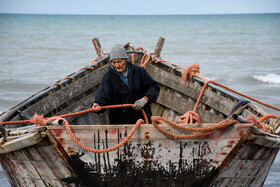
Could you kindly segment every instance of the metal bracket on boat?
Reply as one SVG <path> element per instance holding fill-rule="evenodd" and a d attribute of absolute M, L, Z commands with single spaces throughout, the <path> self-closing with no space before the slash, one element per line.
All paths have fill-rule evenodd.
<path fill-rule="evenodd" d="M 250 123 L 250 122 L 241 116 L 236 114 L 233 114 L 232 117 L 232 119 L 239 121 L 241 123 Z"/>
<path fill-rule="evenodd" d="M 234 114 L 241 114 L 245 109 L 249 102 L 250 104 L 250 101 L 244 99 L 240 99 L 238 102 L 233 108 L 229 115 L 230 116 Z"/>
<path fill-rule="evenodd" d="M 55 120 L 48 122 L 47 126 L 48 125 L 54 125 L 52 126 L 60 125 L 64 125 L 64 120 L 62 119 L 58 119 L 56 120 Z"/>

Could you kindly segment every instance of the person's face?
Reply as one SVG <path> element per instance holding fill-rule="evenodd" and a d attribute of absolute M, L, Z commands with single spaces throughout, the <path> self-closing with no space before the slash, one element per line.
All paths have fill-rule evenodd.
<path fill-rule="evenodd" d="M 115 69 L 120 72 L 124 72 L 126 69 L 126 63 L 127 59 L 114 59 L 116 60 L 112 60 L 111 62 Z"/>

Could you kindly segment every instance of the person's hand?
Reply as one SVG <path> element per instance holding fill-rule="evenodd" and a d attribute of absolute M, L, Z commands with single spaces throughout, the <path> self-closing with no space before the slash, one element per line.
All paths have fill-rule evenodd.
<path fill-rule="evenodd" d="M 140 99 L 135 102 L 133 108 L 137 110 L 141 110 L 145 105 L 145 103 L 146 105 L 148 101 L 147 97 L 144 97 Z"/>
<path fill-rule="evenodd" d="M 99 105 L 100 104 L 94 103 L 93 102 L 92 110 L 93 108 L 94 112 L 98 112 L 102 109 L 101 108 Z"/>

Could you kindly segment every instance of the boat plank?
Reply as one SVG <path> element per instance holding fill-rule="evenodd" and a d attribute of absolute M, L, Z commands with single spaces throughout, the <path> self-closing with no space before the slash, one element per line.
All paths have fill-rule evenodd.
<path fill-rule="evenodd" d="M 118 141 L 118 136 L 122 137 L 119 141 L 123 140 L 127 133 L 129 133 L 132 127 L 131 125 L 125 127 L 115 126 L 102 126 L 105 128 L 101 131 L 92 131 L 92 127 L 88 126 L 83 126 L 83 128 L 74 128 L 78 126 L 74 125 L 72 130 L 74 131 L 77 138 L 85 145 L 89 147 L 95 148 L 100 147 L 105 147 L 102 141 L 97 142 L 96 138 L 98 137 L 98 140 L 106 140 L 107 147 L 112 147 L 116 145 Z M 157 144 L 159 141 L 162 146 L 164 145 L 167 147 L 176 147 L 179 145 L 174 141 L 166 139 L 166 136 L 156 130 L 150 125 L 145 125 L 136 131 L 135 135 L 130 139 L 130 144 L 132 147 L 142 145 L 143 147 L 146 143 L 148 138 L 149 142 L 153 142 L 153 144 Z M 225 146 L 231 141 L 230 148 L 224 149 L 223 154 L 229 154 L 230 150 L 234 147 L 240 138 L 239 134 L 238 132 L 243 128 L 239 127 L 238 131 L 235 133 L 228 133 L 223 129 L 217 130 L 208 136 L 204 138 L 202 143 L 205 147 L 207 144 L 213 153 L 215 147 L 219 147 L 216 142 L 218 141 Z M 84 151 L 69 137 L 67 133 L 55 134 L 63 140 L 63 146 L 65 150 L 70 154 L 76 154 Z M 164 153 L 157 150 L 154 154 L 155 157 L 162 156 L 163 154 L 166 159 L 170 158 L 171 160 L 173 156 L 168 153 Z M 162 124 L 162 127 L 173 132 L 177 134 L 189 134 L 179 130 L 175 130 Z M 195 147 L 199 145 L 193 145 L 190 143 L 185 144 L 189 147 L 189 151 L 186 147 L 187 152 L 193 150 L 193 146 Z M 200 139 L 196 139 L 194 140 L 182 140 L 181 142 L 190 142 L 196 141 L 200 142 Z M 89 152 L 85 152 L 84 158 L 90 158 L 90 156 L 85 156 L 88 154 L 92 156 L 95 155 Z M 224 157 L 218 156 L 216 159 L 221 161 Z M 187 153 L 183 155 L 191 155 L 194 153 Z M 124 148 L 120 148 L 119 151 L 124 151 Z M 108 153 L 114 155 L 115 151 Z M 51 131 L 56 131 L 52 126 Z M 217 141 L 213 141 L 214 138 Z M 221 150 L 215 150 L 216 152 Z M 113 134 L 117 132 L 120 133 Z M 223 136 L 220 135 L 223 134 Z"/>
<path fill-rule="evenodd" d="M 267 148 L 263 147 L 257 146 L 253 144 L 248 144 L 246 145 L 242 145 L 240 149 L 236 152 L 235 158 L 238 159 L 244 159 L 257 160 L 262 159 L 262 158 L 266 151 L 267 153 Z"/>
<path fill-rule="evenodd" d="M 38 186 L 39 184 L 42 186 L 65 186 L 63 181 L 61 179 L 73 178 L 72 171 L 69 170 L 69 166 L 65 163 L 61 157 L 54 148 L 53 146 L 45 146 L 43 145 L 41 146 L 28 147 L 19 151 L 7 153 L 1 155 L 1 165 L 3 161 L 6 164 L 2 165 L 10 173 L 14 173 L 15 177 L 11 176 L 14 184 L 22 184 L 19 186 Z M 5 158 L 3 159 L 2 155 L 5 155 Z M 59 171 L 55 170 L 60 167 Z M 23 160 L 20 158 L 24 158 Z"/>
<path fill-rule="evenodd" d="M 202 87 L 199 85 L 187 82 L 183 84 L 181 84 L 178 80 L 178 76 L 160 69 L 148 63 L 147 66 L 147 70 L 153 78 L 161 84 L 162 84 L 179 92 L 183 93 L 183 94 L 193 98 L 196 100 L 198 97 L 201 91 Z M 201 100 L 201 102 L 227 115 L 231 112 L 233 106 L 235 105 L 234 102 L 229 99 L 219 95 L 218 94 L 207 89 L 206 89 L 203 96 Z"/>
<path fill-rule="evenodd" d="M 48 149 L 43 152 L 40 145 L 35 147 L 30 147 L 27 149 L 26 150 L 26 155 L 28 156 L 29 160 L 32 160 L 34 167 L 35 165 L 37 169 L 46 170 L 42 172 L 46 172 L 49 176 L 48 177 L 48 179 L 52 179 L 66 178 L 71 176 L 71 173 L 67 170 L 60 170 L 63 171 L 59 173 L 55 168 L 66 168 L 64 162 L 60 156 L 61 155 L 55 154 L 56 156 L 47 157 L 46 155 L 50 154 L 48 153 L 54 151 L 54 149 L 52 146 L 48 146 Z M 50 161 L 49 157 L 50 158 L 52 159 Z M 51 174 L 49 173 L 47 172 L 51 172 Z"/>
<path fill-rule="evenodd" d="M 53 160 L 61 159 L 60 155 L 58 153 L 54 147 L 49 145 L 45 145 L 47 146 L 40 146 L 40 149 L 37 150 L 41 153 L 39 154 L 44 154 L 46 158 L 46 159 Z"/>
<path fill-rule="evenodd" d="M 241 116 L 244 118 L 246 118 L 250 115 L 253 115 L 254 117 L 254 114 L 246 109 L 246 110 L 243 111 Z"/>
<path fill-rule="evenodd" d="M 13 162 L 15 169 L 14 167 L 14 171 L 18 174 L 17 175 L 21 176 L 22 174 L 22 173 L 26 172 L 27 173 L 23 175 L 27 178 L 40 179 L 41 179 L 39 173 L 38 174 L 37 170 L 32 163 L 32 161 L 26 160 L 21 162 L 20 160 L 15 160 L 11 161 Z"/>
<path fill-rule="evenodd" d="M 163 112 L 165 107 L 164 107 L 158 103 L 153 103 L 151 104 L 150 104 L 153 117 L 154 116 L 162 116 Z"/>
<path fill-rule="evenodd" d="M 29 180 L 33 182 L 31 183 L 33 183 L 35 187 L 44 186 L 52 186 L 54 185 L 50 185 L 52 184 L 47 181 L 45 181 L 41 179 L 31 179 Z M 57 185 L 60 186 L 62 185 Z M 26 187 L 28 187 L 27 185 Z"/>
<path fill-rule="evenodd" d="M 173 108 L 171 109 L 181 114 L 185 114 L 184 113 L 193 109 L 194 104 L 190 103 L 189 102 L 188 98 L 182 97 L 181 96 L 179 93 L 175 94 L 174 93 L 174 92 L 167 90 L 168 91 L 162 90 L 161 91 L 158 97 L 157 102 L 158 103 L 168 108 Z"/>
<path fill-rule="evenodd" d="M 265 174 L 263 173 L 268 174 L 269 171 L 275 158 L 276 157 L 279 150 L 278 148 L 272 148 L 274 149 L 269 149 L 269 151 L 267 151 L 267 155 L 264 160 L 263 158 L 262 166 L 261 166 L 259 171 L 252 182 L 251 186 L 263 185 L 264 182 L 267 175 L 263 175 Z"/>
<path fill-rule="evenodd" d="M 280 140 L 279 140 L 277 135 L 273 135 L 269 133 L 265 132 L 264 132 L 263 131 L 256 127 L 254 127 L 253 130 L 254 134 L 252 135 L 254 139 L 253 140 L 255 144 L 260 145 L 265 147 L 276 148 L 280 148 Z M 265 136 L 264 137 L 264 133 L 267 135 Z"/>
<path fill-rule="evenodd" d="M 31 133 L 28 135 L 23 137 L 17 138 L 19 139 L 14 139 L 10 141 L 6 142 L 0 146 L 0 154 L 6 153 L 18 150 L 23 148 L 26 147 L 34 145 L 38 143 L 43 139 L 40 133 L 36 132 L 35 133 Z"/>
<path fill-rule="evenodd" d="M 244 183 L 244 186 L 258 186 L 264 181 L 267 176 L 262 173 L 268 173 L 272 163 L 276 156 L 279 149 L 271 149 L 254 144 L 247 140 L 247 143 L 243 144 L 236 154 L 235 154 L 234 158 L 229 161 L 220 173 L 213 186 L 222 186 L 227 185 L 232 186 L 238 184 L 233 180 L 240 180 L 245 178 L 252 179 L 248 183 Z"/>
<path fill-rule="evenodd" d="M 21 182 L 18 182 L 22 179 L 18 180 L 18 175 L 17 177 L 16 172 L 12 171 L 14 170 L 14 165 L 10 164 L 12 163 L 8 155 L 11 153 L 7 153 L 5 154 L 0 155 L 0 161 L 2 168 L 6 171 L 4 172 L 8 173 L 8 179 L 12 186 L 20 186 L 21 184 Z M 24 174 L 23 172 L 22 174 Z M 4 157 L 6 158 L 3 158 Z"/>
<path fill-rule="evenodd" d="M 90 109 L 95 96 L 97 92 L 95 92 L 85 97 L 77 102 L 72 104 L 58 113 L 56 114 L 59 115 L 67 114 L 71 113 L 78 112 L 82 110 Z M 92 119 L 94 124 L 102 124 L 101 119 L 100 121 L 100 116 L 91 112 L 89 112 L 86 117 L 84 114 L 76 116 L 73 116 L 66 118 L 70 124 L 87 124 L 85 118 L 90 118 Z M 77 123 L 75 123 L 75 119 L 78 119 L 83 117 L 84 118 L 83 121 L 77 121 Z"/>
<path fill-rule="evenodd" d="M 40 176 L 43 180 L 47 179 L 51 180 L 60 178 L 58 177 L 60 176 L 56 176 L 56 174 L 57 173 L 53 172 L 52 167 L 51 167 L 47 164 L 48 163 L 42 160 L 41 161 L 39 160 L 35 160 L 37 161 L 32 161 L 32 164 L 36 169 Z"/>
<path fill-rule="evenodd" d="M 89 125 L 93 125 L 97 123 L 94 121 L 97 121 L 93 119 L 97 118 L 98 120 L 99 118 L 98 114 L 90 112 L 90 113 L 83 114 L 85 117 L 86 123 L 85 124 Z M 99 121 L 100 123 L 98 124 L 101 124 L 100 119 Z"/>
<path fill-rule="evenodd" d="M 91 88 L 98 86 L 101 80 L 103 75 L 107 70 L 107 65 L 104 66 L 94 71 L 94 73 L 91 73 L 83 77 L 64 87 L 45 98 L 40 101 L 40 102 L 36 103 L 25 110 L 23 111 L 26 113 L 30 115 L 34 115 L 35 112 L 39 114 L 47 114 L 70 100 L 77 97 L 82 93 Z"/>
<path fill-rule="evenodd" d="M 232 159 L 230 163 L 227 165 L 228 169 L 222 173 L 220 174 L 219 178 L 250 178 L 256 174 L 263 163 L 262 160 L 246 160 Z"/>
<path fill-rule="evenodd" d="M 250 185 L 250 180 L 248 179 L 243 179 L 227 178 L 224 178 L 217 180 L 215 184 L 212 186 L 237 186 L 235 187 L 240 186 L 248 186 L 249 183 Z"/>
<path fill-rule="evenodd" d="M 103 124 L 109 124 L 108 111 L 108 110 L 100 114 L 93 114 L 93 116 L 96 115 L 98 115 L 100 121 L 99 123 L 98 118 L 94 118 L 94 119 L 98 119 L 93 123 L 96 124 L 100 124 L 98 125 Z"/>
<path fill-rule="evenodd" d="M 74 124 L 84 125 L 88 124 L 87 123 L 84 115 L 80 115 L 80 116 L 76 118 L 74 122 L 76 123 Z"/>
<path fill-rule="evenodd" d="M 195 104 L 193 100 L 189 98 L 185 98 L 185 97 L 178 93 L 175 94 L 170 91 L 168 91 L 162 90 L 156 102 L 168 108 L 172 108 L 172 110 L 181 115 L 188 111 L 192 111 L 194 107 Z M 216 115 L 218 114 L 214 113 L 210 110 L 203 110 L 203 109 L 199 107 L 197 110 L 197 112 L 199 115 L 201 119 L 199 119 L 203 122 L 219 122 L 223 120 L 224 118 L 224 116 Z M 169 116 L 170 115 L 166 113 L 167 111 L 163 110 L 166 112 L 162 114 L 162 116 L 168 118 Z M 174 119 L 170 120 L 173 121 Z"/>

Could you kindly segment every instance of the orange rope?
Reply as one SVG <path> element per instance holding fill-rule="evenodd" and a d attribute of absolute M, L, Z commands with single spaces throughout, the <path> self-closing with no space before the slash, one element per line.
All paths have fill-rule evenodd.
<path fill-rule="evenodd" d="M 184 82 L 187 80 L 185 79 L 191 80 L 195 73 L 199 73 L 200 68 L 199 65 L 200 64 L 195 63 L 197 64 L 194 64 L 190 66 L 182 72 L 182 82 Z"/>
<path fill-rule="evenodd" d="M 93 60 L 88 64 L 92 65 L 93 63 L 96 67 L 97 63 L 96 60 Z"/>
<path fill-rule="evenodd" d="M 73 133 L 69 125 L 68 121 L 64 119 L 64 117 L 68 117 L 85 113 L 90 112 L 95 110 L 93 109 L 87 109 L 89 110 L 85 110 L 74 113 L 58 116 L 56 116 L 48 118 L 44 118 L 43 115 L 39 115 L 35 114 L 31 120 L 18 121 L 2 122 L 1 123 L 2 125 L 13 124 L 17 124 L 34 123 L 36 127 L 37 126 L 45 126 L 50 121 L 58 119 L 63 119 L 65 127 L 68 133 L 75 143 L 84 149 L 91 152 L 100 153 L 109 152 L 119 148 L 120 147 L 127 143 L 127 142 L 132 136 L 138 127 L 145 122 L 141 119 L 138 120 L 132 129 L 132 130 L 128 135 L 122 142 L 111 148 L 105 149 L 94 149 L 86 146 L 79 141 Z M 125 107 L 133 107 L 133 104 L 123 104 L 122 105 L 118 105 L 104 106 L 100 108 L 102 109 L 116 108 Z M 142 108 L 142 113 L 144 117 L 146 124 L 148 124 L 148 119 L 146 114 Z"/>
<path fill-rule="evenodd" d="M 161 59 L 156 61 L 155 62 L 155 63 L 164 62 L 171 65 L 173 64 L 171 63 L 170 62 L 166 60 Z M 153 59 L 155 57 L 154 55 Z"/>
<path fill-rule="evenodd" d="M 65 77 L 59 81 L 61 82 L 67 79 L 75 80 L 75 78 L 71 77 Z"/>
<path fill-rule="evenodd" d="M 180 119 L 184 121 L 179 121 L 179 123 L 188 124 L 199 124 L 200 122 L 199 116 L 196 112 L 192 111 L 189 111 L 184 114 L 185 115 L 180 116 Z"/>
<path fill-rule="evenodd" d="M 249 99 L 265 106 L 271 108 L 275 110 L 280 111 L 280 109 L 276 107 L 269 105 L 258 100 L 246 95 L 236 91 L 223 85 L 211 80 L 207 80 L 209 81 L 206 81 L 202 89 L 198 99 L 196 103 L 195 107 L 193 111 L 195 112 L 199 103 L 200 100 L 206 88 L 207 84 L 212 83 L 224 88 L 232 92 Z"/>
<path fill-rule="evenodd" d="M 149 62 L 151 54 L 149 53 L 144 53 L 146 54 L 142 57 L 141 61 L 140 66 L 146 68 L 146 64 Z"/>
<path fill-rule="evenodd" d="M 134 47 L 134 51 L 136 51 L 140 49 L 145 52 L 147 51 L 143 48 L 144 47 L 139 46 L 135 48 Z M 132 60 L 132 64 L 135 64 L 136 55 L 134 52 Z"/>
<path fill-rule="evenodd" d="M 37 124 L 38 118 L 36 112 L 34 116 L 31 120 L 12 121 L 0 122 L 3 125 L 20 124 L 25 124 L 32 123 Z M 54 116 L 55 118 L 59 117 L 60 118 L 64 118 L 69 117 L 86 113 L 91 112 L 95 112 L 94 109 L 90 108 L 92 109 L 88 109 L 73 113 L 66 114 L 58 116 Z M 121 105 L 116 105 L 102 106 L 101 109 L 119 108 L 124 107 L 133 107 L 133 104 L 119 104 Z M 148 124 L 148 118 L 144 110 L 142 109 L 141 111 L 144 117 L 145 123 Z M 46 118 L 46 120 L 52 119 L 54 117 L 49 117 L 51 118 Z M 42 123 L 40 123 L 38 124 L 42 124 Z M 36 119 L 33 119 L 34 118 Z"/>
<path fill-rule="evenodd" d="M 238 121 L 234 120 L 224 120 L 218 123 L 213 126 L 208 127 L 198 128 L 185 127 L 181 125 L 179 125 L 163 117 L 159 116 L 152 116 L 152 121 L 156 123 L 159 123 L 160 121 L 165 122 L 176 128 L 187 131 L 194 132 L 202 132 L 214 130 L 216 129 L 225 127 L 232 124 L 238 123 Z"/>
<path fill-rule="evenodd" d="M 201 136 L 207 135 L 208 134 L 212 132 L 204 132 L 198 133 L 187 135 L 177 135 L 163 129 L 164 128 L 159 127 L 159 125 L 155 123 L 153 123 L 154 127 L 162 133 L 166 135 L 167 136 L 172 137 L 174 139 L 188 139 L 195 138 Z"/>
<path fill-rule="evenodd" d="M 272 114 L 269 114 L 265 115 L 259 119 L 259 122 L 263 122 L 265 120 L 269 118 L 274 118 L 275 119 L 279 118 L 279 116 Z"/>
<path fill-rule="evenodd" d="M 119 148 L 120 147 L 127 143 L 127 141 L 129 141 L 134 133 L 141 124 L 144 124 L 144 121 L 141 119 L 139 119 L 133 127 L 131 131 L 128 135 L 123 141 L 116 145 L 110 148 L 104 149 L 94 149 L 86 146 L 78 140 L 74 134 L 73 133 L 67 121 L 68 120 L 63 119 L 64 121 L 65 127 L 68 133 L 75 143 L 85 150 L 96 153 L 100 153 L 109 152 Z"/>
<path fill-rule="evenodd" d="M 260 129 L 263 129 L 261 130 L 266 131 L 266 126 L 261 122 L 259 121 L 261 120 L 257 120 L 253 115 L 249 115 L 246 119 L 251 123 L 253 124 Z"/>
<path fill-rule="evenodd" d="M 48 122 L 54 120 L 58 119 L 62 119 L 64 122 L 65 127 L 68 133 L 75 143 L 84 149 L 91 152 L 100 153 L 109 152 L 119 148 L 120 147 L 127 143 L 127 141 L 129 141 L 134 133 L 141 124 L 144 124 L 144 121 L 141 119 L 139 119 L 133 127 L 131 131 L 128 135 L 122 142 L 111 148 L 105 149 L 94 149 L 86 146 L 78 140 L 74 134 L 73 133 L 69 125 L 68 121 L 63 118 L 57 116 L 49 118 L 44 118 L 43 115 L 39 115 L 35 114 L 31 121 L 33 123 L 37 125 L 35 126 L 42 126 L 47 125 Z"/>
<path fill-rule="evenodd" d="M 154 55 L 154 53 L 145 53 L 143 56 L 141 60 L 140 66 L 146 68 L 146 65 L 149 61 L 151 57 L 151 55 Z M 161 59 L 161 57 L 157 57 L 159 58 L 159 60 L 155 60 L 156 56 L 153 56 L 152 59 L 153 62 L 154 60 L 154 63 L 164 62 L 168 64 L 173 65 L 173 64 L 166 60 Z M 137 47 L 133 50 L 137 51 L 139 49 L 143 50 L 145 52 L 147 51 L 142 47 L 140 46 L 138 47 Z M 132 64 L 135 64 L 136 55 L 134 52 L 132 60 Z M 172 70 L 177 69 L 185 70 L 181 67 L 177 66 L 173 68 L 172 69 Z"/>
<path fill-rule="evenodd" d="M 185 69 L 179 66 L 175 66 L 177 67 L 172 68 L 172 71 L 176 69 L 181 69 L 183 72 Z"/>
<path fill-rule="evenodd" d="M 85 69 L 90 69 L 91 70 L 95 68 L 93 67 L 85 67 L 81 68 L 74 73 L 77 73 L 82 70 Z"/>
<path fill-rule="evenodd" d="M 193 123 L 193 119 L 194 117 L 195 121 L 199 121 L 199 117 L 200 116 L 196 115 L 196 111 L 199 103 L 205 90 L 207 85 L 210 83 L 212 83 L 224 88 L 232 92 L 242 96 L 258 103 L 273 109 L 276 110 L 280 111 L 280 109 L 262 102 L 258 100 L 246 95 L 236 91 L 230 88 L 216 82 L 211 80 L 209 80 L 205 82 L 204 86 L 203 86 L 201 91 L 194 108 L 192 112 L 188 112 L 183 115 L 180 118 L 184 121 L 179 123 L 188 123 L 192 124 Z M 275 115 L 271 115 L 264 118 L 265 119 L 261 119 L 258 121 L 263 121 L 268 117 L 279 118 Z M 265 126 L 264 125 L 261 126 L 264 126 L 263 129 L 265 129 Z M 200 122 L 195 122 L 198 123 Z"/>
<path fill-rule="evenodd" d="M 56 85 L 60 86 L 61 88 L 62 86 L 62 85 L 58 83 L 54 83 L 51 85 L 49 86 L 52 87 Z"/>
<path fill-rule="evenodd" d="M 100 59 L 98 58 L 100 57 L 96 57 L 96 58 L 92 60 L 89 64 L 92 65 L 94 62 L 95 67 L 97 64 L 96 60 Z"/>
<path fill-rule="evenodd" d="M 146 51 L 143 47 L 139 46 L 134 49 L 136 51 L 140 49 L 144 51 L 145 53 Z"/>
<path fill-rule="evenodd" d="M 185 127 L 181 125 L 179 125 L 165 118 L 158 116 L 152 116 L 152 123 L 155 127 L 157 129 L 164 134 L 175 139 L 184 139 L 193 138 L 209 134 L 212 131 L 221 128 L 234 124 L 239 122 L 235 120 L 224 120 L 210 127 L 196 128 Z M 163 129 L 164 128 L 159 127 L 160 122 L 165 122 L 170 125 L 178 129 L 191 132 L 196 132 L 195 134 L 187 135 L 177 135 Z"/>

